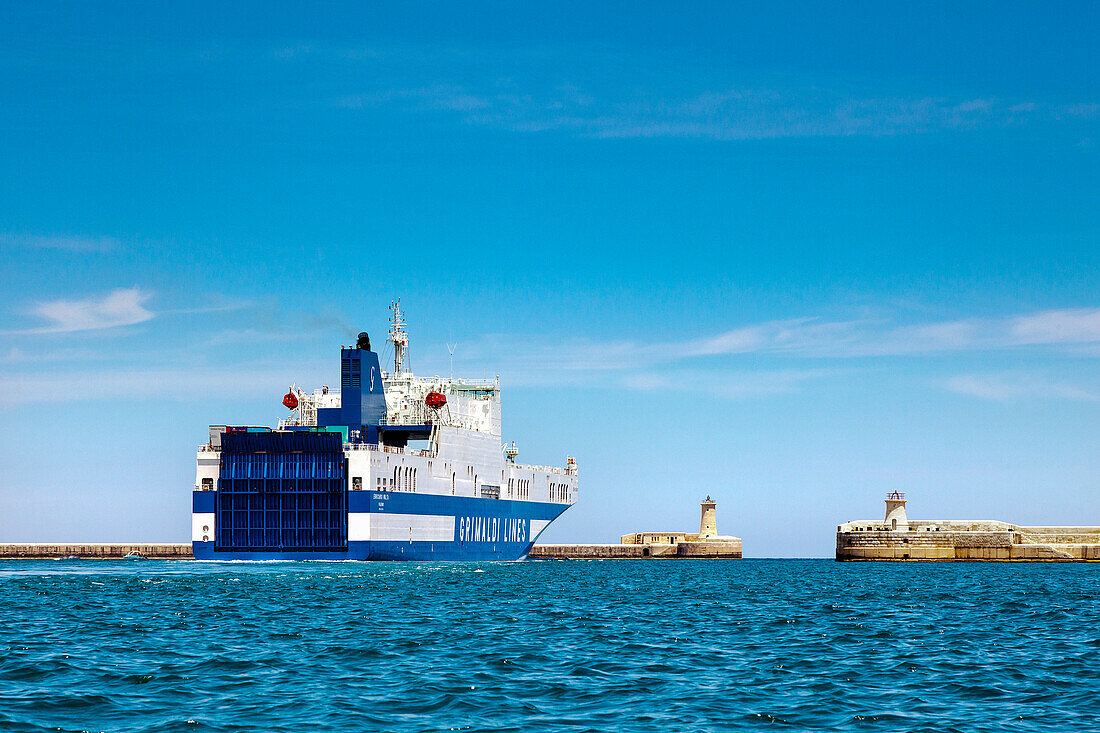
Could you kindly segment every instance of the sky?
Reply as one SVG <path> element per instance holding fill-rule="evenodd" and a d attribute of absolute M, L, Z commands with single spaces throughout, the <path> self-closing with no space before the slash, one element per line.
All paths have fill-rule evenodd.
<path fill-rule="evenodd" d="M 881 516 L 886 491 L 907 491 L 912 518 L 1100 525 L 1100 46 L 1100 8 L 1091 3 L 573 3 L 99 3 L 37 3 L 0 5 L 0 413 L 6 455 L 0 466 L 0 541 L 189 541 L 195 449 L 211 424 L 274 424 L 290 382 L 309 389 L 338 381 L 338 348 L 362 329 L 381 342 L 391 299 L 401 297 L 409 322 L 411 364 L 417 374 L 449 374 L 447 343 L 455 343 L 454 375 L 502 378 L 505 439 L 517 441 L 521 462 L 580 465 L 580 499 L 541 538 L 559 542 L 609 542 L 636 530 L 695 530 L 704 496 L 717 499 L 719 531 L 743 537 L 746 557 L 831 556 L 839 522 Z"/>

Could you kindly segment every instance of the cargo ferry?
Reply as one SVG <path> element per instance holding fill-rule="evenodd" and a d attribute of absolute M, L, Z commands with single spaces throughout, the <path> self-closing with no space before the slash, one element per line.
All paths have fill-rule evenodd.
<path fill-rule="evenodd" d="M 416 376 L 407 368 L 409 339 L 399 301 L 392 303 L 388 340 L 394 351 L 393 371 L 383 371 L 367 333 L 360 333 L 355 346 L 340 348 L 340 390 L 325 386 L 308 393 L 293 385 L 282 399 L 289 414 L 274 427 L 211 425 L 207 444 L 198 447 L 192 518 L 193 551 L 198 560 L 517 560 L 525 558 L 541 531 L 578 499 L 578 470 L 571 456 L 564 467 L 520 465 L 516 445 L 503 443 L 499 377 L 488 381 Z"/>

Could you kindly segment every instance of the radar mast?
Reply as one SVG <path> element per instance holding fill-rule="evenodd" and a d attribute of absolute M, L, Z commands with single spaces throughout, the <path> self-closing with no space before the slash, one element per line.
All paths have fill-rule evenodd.
<path fill-rule="evenodd" d="M 390 309 L 392 313 L 390 318 L 391 326 L 388 336 L 388 340 L 393 343 L 395 364 L 394 369 L 394 375 L 398 376 L 405 373 L 404 364 L 408 342 L 408 335 L 405 330 L 405 320 L 400 308 L 400 297 L 395 301 L 391 302 Z"/>

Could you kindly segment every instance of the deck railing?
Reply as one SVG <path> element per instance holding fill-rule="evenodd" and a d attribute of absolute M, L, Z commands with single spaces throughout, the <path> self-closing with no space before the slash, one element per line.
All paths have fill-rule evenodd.
<path fill-rule="evenodd" d="M 343 449 L 353 451 L 370 451 L 401 455 L 425 457 L 435 457 L 434 453 L 430 450 L 414 449 L 379 444 L 361 443 L 345 443 Z M 544 472 L 549 474 L 575 476 L 577 470 L 564 467 L 541 465 L 513 464 L 513 468 L 525 471 Z M 219 449 L 208 444 L 198 446 L 198 452 L 217 452 Z"/>
<path fill-rule="evenodd" d="M 344 443 L 344 450 L 361 451 L 372 451 L 394 454 L 427 457 L 433 457 L 434 454 L 428 450 L 412 449 L 394 446 L 388 446 L 379 444 L 363 443 Z"/>

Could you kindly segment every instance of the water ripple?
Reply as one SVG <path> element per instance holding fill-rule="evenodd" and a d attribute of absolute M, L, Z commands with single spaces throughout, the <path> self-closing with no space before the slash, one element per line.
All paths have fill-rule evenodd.
<path fill-rule="evenodd" d="M 3 561 L 0 565 L 0 731 L 542 731 L 696 731 L 741 729 L 927 731 L 1047 731 L 1100 729 L 1100 699 L 1091 688 L 1100 671 L 1100 602 L 1096 592 L 1100 565 L 840 564 L 829 561 L 534 562 L 489 564 L 67 562 Z"/>

